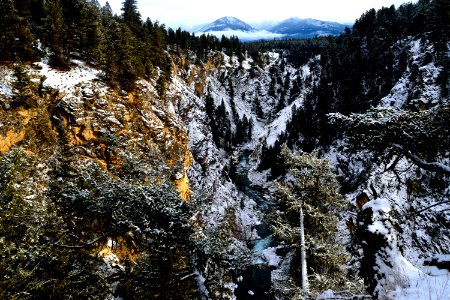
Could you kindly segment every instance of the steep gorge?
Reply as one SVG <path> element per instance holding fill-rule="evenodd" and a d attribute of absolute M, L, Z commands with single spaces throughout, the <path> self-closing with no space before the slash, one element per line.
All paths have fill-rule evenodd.
<path fill-rule="evenodd" d="M 237 295 L 251 298 L 253 291 L 245 290 L 242 275 L 251 270 L 255 257 L 251 246 L 261 238 L 257 228 L 268 219 L 259 203 L 241 191 L 236 180 L 236 168 L 243 154 L 250 153 L 247 167 L 249 182 L 271 197 L 278 198 L 273 179 L 280 175 L 278 155 L 281 144 L 286 143 L 295 148 L 317 146 L 321 151 L 321 158 L 328 158 L 340 180 L 348 205 L 338 224 L 341 234 L 339 243 L 352 246 L 345 222 L 355 214 L 353 198 L 362 191 L 387 198 L 396 205 L 395 214 L 408 216 L 407 222 L 396 224 L 404 234 L 398 237 L 405 246 L 405 258 L 421 265 L 431 253 L 443 253 L 448 246 L 448 217 L 445 200 L 448 196 L 447 177 L 435 175 L 420 169 L 406 156 L 396 154 L 352 149 L 353 144 L 340 136 L 327 145 L 307 130 L 314 126 L 319 102 L 321 84 L 330 89 L 335 85 L 322 81 L 328 71 L 321 55 L 311 55 L 306 63 L 298 67 L 288 61 L 288 51 L 270 51 L 263 54 L 263 64 L 256 64 L 251 56 L 230 56 L 221 51 L 209 51 L 204 63 L 198 61 L 195 53 L 168 47 L 172 73 L 163 99 L 158 93 L 156 79 L 137 81 L 133 93 L 110 88 L 100 79 L 98 71 L 79 60 L 73 60 L 70 72 L 48 68 L 45 59 L 25 68 L 32 81 L 33 93 L 24 105 L 16 105 L 12 92 L 13 70 L 2 66 L 0 139 L 1 165 L 0 198 L 2 277 L 0 289 L 3 297 L 15 297 L 21 290 L 36 298 L 49 293 L 47 282 L 53 283 L 52 297 L 64 298 L 73 293 L 81 297 L 137 299 L 159 298 L 164 299 L 232 299 Z M 449 106 L 448 97 L 439 96 L 438 74 L 440 70 L 428 57 L 431 43 L 409 37 L 399 43 L 404 47 L 395 54 L 397 58 L 407 54 L 407 64 L 397 76 L 398 80 L 380 100 L 380 107 L 373 114 L 387 117 L 374 124 L 388 124 L 378 132 L 387 133 L 393 117 L 395 124 L 404 124 L 409 118 L 389 115 L 389 107 L 423 110 Z M 299 259 L 294 247 L 284 245 L 256 254 L 266 268 L 263 283 L 272 285 L 267 299 L 292 297 L 298 290 L 292 279 Z M 444 199 L 442 210 L 424 211 L 419 218 L 408 219 L 440 198 Z M 352 276 L 350 282 L 357 292 L 363 285 Z M 352 273 L 356 272 L 358 261 L 349 262 Z M 346 117 L 334 115 L 334 119 L 352 123 Z M 313 106 L 310 116 L 302 109 Z M 445 153 L 440 158 L 443 163 L 449 160 Z M 416 83 L 415 73 L 424 81 Z M 443 238 L 430 244 L 435 236 Z M 43 89 L 37 84 L 43 80 Z"/>

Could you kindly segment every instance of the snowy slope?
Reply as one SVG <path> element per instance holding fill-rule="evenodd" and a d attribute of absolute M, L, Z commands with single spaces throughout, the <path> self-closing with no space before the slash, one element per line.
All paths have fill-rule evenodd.
<path fill-rule="evenodd" d="M 400 79 L 394 86 L 389 94 L 381 100 L 381 106 L 388 107 L 392 107 L 404 109 L 410 107 L 422 107 L 426 108 L 438 105 L 449 104 L 447 103 L 440 103 L 440 89 L 437 80 L 441 69 L 435 66 L 433 60 L 423 65 L 424 57 L 433 51 L 433 46 L 429 43 L 423 43 L 420 39 L 408 41 L 409 55 L 411 58 L 411 63 L 412 67 L 416 69 L 418 74 L 413 76 L 412 75 L 413 70 L 412 70 L 410 65 Z M 412 92 L 417 92 L 413 97 L 411 96 Z M 418 77 L 422 81 L 416 82 Z"/>
<path fill-rule="evenodd" d="M 340 167 L 344 166 L 352 174 L 367 178 L 354 192 L 346 195 L 347 200 L 354 205 L 354 200 L 357 194 L 364 191 L 372 198 L 376 196 L 385 200 L 383 209 L 391 210 L 391 214 L 398 232 L 396 238 L 403 251 L 391 252 L 391 266 L 381 267 L 381 271 L 387 273 L 392 272 L 392 266 L 404 266 L 396 270 L 395 278 L 391 283 L 387 283 L 383 292 L 388 299 L 416 300 L 429 299 L 450 299 L 450 270 L 440 269 L 426 265 L 436 256 L 441 257 L 440 253 L 448 253 L 450 248 L 450 233 L 446 224 L 450 218 L 450 203 L 443 201 L 450 198 L 450 187 L 437 191 L 429 187 L 430 174 L 414 165 L 411 161 L 403 157 L 394 157 L 391 161 L 385 162 L 379 161 L 374 164 L 375 159 L 366 153 L 345 153 L 331 149 L 329 155 L 339 174 Z M 440 89 L 436 81 L 440 70 L 432 61 L 427 61 L 426 57 L 428 52 L 432 51 L 432 46 L 428 43 L 418 40 L 410 39 L 404 42 L 408 45 L 411 64 L 421 75 L 411 76 L 413 71 L 409 66 L 388 95 L 381 100 L 380 107 L 390 107 L 404 110 L 413 109 L 432 109 L 441 105 L 448 105 L 449 98 L 440 97 Z M 342 221 L 341 228 L 344 236 L 347 231 L 345 220 L 352 217 L 349 213 Z M 421 84 L 414 82 L 418 78 L 423 78 Z M 362 174 L 368 169 L 370 174 Z M 321 299 L 331 299 L 325 297 Z"/>
<path fill-rule="evenodd" d="M 230 57 L 221 52 L 224 64 L 206 69 L 193 64 L 186 68 L 179 68 L 177 74 L 173 74 L 167 94 L 167 100 L 162 107 L 155 107 L 155 111 L 170 112 L 177 124 L 182 124 L 188 135 L 189 142 L 188 146 L 194 160 L 187 171 L 195 205 L 202 207 L 200 218 L 204 225 L 202 234 L 209 235 L 232 213 L 236 226 L 231 247 L 247 247 L 241 239 L 253 240 L 258 237 L 253 228 L 262 222 L 262 214 L 256 203 L 238 190 L 230 178 L 229 167 L 240 151 L 248 150 L 253 151 L 250 161 L 251 168 L 250 179 L 260 186 L 270 187 L 267 171 L 256 172 L 258 152 L 263 144 L 273 145 L 284 131 L 292 116 L 292 110 L 301 106 L 317 76 L 307 63 L 298 70 L 287 63 L 282 72 L 275 76 L 270 73 L 271 67 L 280 65 L 286 61 L 278 53 L 267 52 L 268 63 L 262 68 L 254 65 L 250 57 L 246 57 L 241 66 L 236 57 Z M 396 268 L 399 282 L 391 281 L 391 289 L 385 291 L 388 297 L 402 299 L 450 299 L 449 272 L 424 265 L 437 253 L 448 251 L 450 243 L 449 236 L 443 228 L 438 241 L 433 236 L 436 228 L 427 223 L 428 217 L 443 211 L 442 216 L 448 219 L 449 203 L 430 208 L 425 218 L 406 219 L 397 224 L 403 233 L 395 237 L 404 253 L 392 253 L 392 261 Z M 379 198 L 386 199 L 379 207 L 404 216 L 413 211 L 418 211 L 439 201 L 438 196 L 450 196 L 450 187 L 440 195 L 430 194 L 411 195 L 404 183 L 410 180 L 420 180 L 427 177 L 404 158 L 398 161 L 396 170 L 388 170 L 391 162 L 381 162 L 372 166 L 366 180 L 353 191 L 345 196 L 351 205 L 357 193 L 364 190 L 370 192 L 372 186 L 378 193 Z M 415 84 L 411 80 L 412 69 L 408 68 L 387 96 L 381 100 L 380 106 L 404 109 L 421 105 L 428 107 L 445 104 L 437 101 L 439 90 L 436 80 L 439 69 L 431 62 L 421 64 L 430 46 L 411 39 L 409 43 L 409 53 L 426 83 L 413 101 L 408 95 L 409 87 Z M 235 153 L 227 153 L 214 143 L 205 108 L 205 93 L 210 95 L 218 107 L 223 100 L 231 122 L 233 132 L 237 130 L 233 114 L 234 109 L 240 119 L 245 117 L 253 122 L 252 140 L 235 148 Z M 75 65 L 68 73 L 50 69 L 43 60 L 36 75 L 46 77 L 45 86 L 57 89 L 69 99 L 81 94 L 106 94 L 108 90 L 105 85 L 98 81 L 99 72 L 78 61 L 74 61 Z M 288 78 L 291 82 L 301 77 L 301 94 L 276 112 L 279 99 L 270 95 L 268 91 L 275 77 Z M 338 164 L 344 162 L 352 173 L 361 174 L 373 158 L 365 153 L 345 153 L 332 147 L 327 155 L 339 174 Z M 276 280 L 288 280 L 285 273 L 289 269 L 291 257 L 282 258 L 276 254 L 276 248 L 266 246 L 260 249 L 269 266 L 278 268 L 271 273 Z M 8 82 L 0 82 L 0 93 L 11 97 L 11 88 Z M 138 85 L 150 93 L 154 93 L 153 84 L 142 80 Z M 256 114 L 256 102 L 261 103 L 262 117 Z M 345 215 L 340 225 L 343 233 L 347 232 L 344 222 L 349 215 Z M 331 299 L 334 291 L 329 291 L 319 299 Z M 108 122 L 121 126 L 119 120 L 110 118 Z M 282 83 L 276 82 L 275 89 L 282 89 Z M 341 149 L 346 146 L 340 141 Z M 230 289 L 236 288 L 229 282 Z M 349 239 L 344 233 L 343 240 Z"/>

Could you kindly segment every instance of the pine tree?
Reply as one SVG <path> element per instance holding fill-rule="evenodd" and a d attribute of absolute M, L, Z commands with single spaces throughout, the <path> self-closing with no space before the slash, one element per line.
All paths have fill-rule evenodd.
<path fill-rule="evenodd" d="M 122 13 L 122 18 L 124 22 L 136 36 L 141 34 L 142 25 L 141 16 L 138 10 L 137 5 L 137 1 L 135 0 L 125 0 L 123 3 L 122 7 L 123 15 Z"/>
<path fill-rule="evenodd" d="M 14 70 L 13 77 L 12 88 L 13 86 L 13 106 L 24 106 L 28 108 L 33 105 L 30 101 L 32 96 L 31 86 L 32 84 L 29 76 L 24 68 L 20 62 L 14 63 L 13 70 Z"/>
<path fill-rule="evenodd" d="M 64 33 L 62 37 L 62 46 L 64 55 L 68 61 L 73 53 L 78 54 L 83 52 L 83 47 L 85 43 L 85 38 L 86 24 L 85 13 L 87 1 L 85 0 L 60 0 L 60 5 L 62 10 L 62 14 L 64 22 Z"/>
<path fill-rule="evenodd" d="M 0 11 L 5 12 L 0 19 L 0 60 L 7 61 L 12 61 L 16 59 L 27 60 L 33 60 L 36 56 L 36 49 L 34 48 L 35 38 L 31 32 L 30 19 L 30 15 L 26 5 L 18 8 L 17 4 L 12 0 L 6 0 L 0 2 Z"/>
<path fill-rule="evenodd" d="M 101 44 L 103 36 L 101 30 L 102 29 L 101 24 L 100 11 L 98 2 L 95 0 L 90 0 L 87 4 L 84 14 L 85 14 L 84 18 L 86 21 L 86 28 L 84 40 L 85 42 L 83 46 L 83 55 L 87 62 L 92 62 L 96 63 L 100 62 L 102 53 Z"/>
<path fill-rule="evenodd" d="M 443 174 L 450 174 L 449 166 L 442 162 L 449 157 L 448 150 L 450 146 L 450 107 L 441 107 L 434 110 L 415 112 L 386 108 L 372 109 L 363 114 L 353 114 L 349 116 L 338 114 L 330 114 L 329 117 L 332 125 L 340 128 L 346 136 L 353 151 L 369 150 L 385 161 L 389 161 L 395 156 L 404 156 L 422 169 Z"/>
<path fill-rule="evenodd" d="M 0 2 L 0 9 L 4 14 L 2 18 L 0 18 L 0 60 L 10 60 L 14 58 L 15 29 L 18 17 L 17 16 L 17 12 L 15 8 L 13 0 L 6 0 Z"/>
<path fill-rule="evenodd" d="M 337 183 L 335 178 L 330 169 L 328 162 L 317 158 L 317 153 L 309 154 L 301 152 L 298 156 L 294 154 L 284 145 L 280 151 L 288 170 L 288 174 L 283 182 L 278 181 L 278 188 L 280 195 L 280 209 L 277 213 L 273 228 L 276 236 L 290 245 L 295 249 L 300 251 L 300 261 L 301 269 L 299 273 L 295 268 L 290 271 L 294 275 L 299 274 L 302 290 L 305 297 L 309 296 L 311 292 L 317 292 L 325 288 L 320 280 L 322 276 L 335 278 L 333 282 L 328 282 L 329 286 L 342 287 L 344 275 L 340 267 L 345 261 L 343 249 L 336 247 L 337 225 L 338 220 L 337 215 L 343 208 L 344 204 L 342 197 L 336 193 Z M 318 274 L 315 279 L 308 283 L 308 273 Z"/>
<path fill-rule="evenodd" d="M 433 0 L 430 6 L 429 17 L 429 21 L 427 24 L 427 26 L 430 31 L 430 40 L 434 43 L 435 49 L 439 56 L 447 56 L 447 44 L 450 39 L 450 0 Z"/>
<path fill-rule="evenodd" d="M 120 38 L 120 25 L 114 17 L 110 6 L 108 1 L 101 10 L 101 26 L 103 29 L 103 38 L 101 42 L 102 55 L 100 59 L 100 67 L 103 72 L 103 76 L 104 80 L 112 86 L 117 86 L 118 84 L 119 69 L 118 64 L 118 52 L 119 54 L 118 46 Z"/>
<path fill-rule="evenodd" d="M 47 44 L 50 50 L 50 65 L 55 66 L 67 66 L 68 64 L 67 58 L 64 53 L 63 45 L 63 41 L 66 29 L 62 8 L 60 0 L 50 0 L 46 2 L 45 8 L 47 16 L 45 22 L 46 33 L 45 35 Z"/>
<path fill-rule="evenodd" d="M 31 22 L 30 0 L 16 0 L 15 6 L 17 9 L 17 19 L 16 30 L 15 45 L 14 50 L 19 58 L 23 61 L 26 60 L 33 60 L 37 55 L 35 47 L 35 38 L 32 33 Z"/>
<path fill-rule="evenodd" d="M 135 54 L 135 50 L 134 46 L 135 42 L 135 38 L 129 28 L 126 24 L 122 23 L 120 26 L 120 38 L 118 48 L 118 61 L 117 61 L 119 73 L 119 77 L 118 77 L 121 88 L 127 91 L 132 91 L 135 87 L 135 82 L 138 77 L 138 74 L 136 69 L 137 61 Z"/>

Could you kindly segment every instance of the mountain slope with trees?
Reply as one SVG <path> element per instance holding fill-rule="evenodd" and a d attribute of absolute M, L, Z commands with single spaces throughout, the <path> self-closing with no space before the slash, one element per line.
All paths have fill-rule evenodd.
<path fill-rule="evenodd" d="M 114 15 L 108 4 L 101 8 L 97 2 L 78 0 L 21 1 L 4 0 L 0 44 L 0 159 L 0 295 L 5 298 L 71 297 L 111 299 L 232 299 L 254 295 L 268 299 L 323 299 L 360 297 L 411 299 L 447 292 L 445 284 L 449 244 L 449 144 L 449 0 L 421 0 L 416 3 L 368 11 L 340 36 L 304 40 L 268 41 L 242 44 L 237 37 L 198 36 L 142 18 L 134 0 L 124 0 L 121 16 Z M 428 289 L 433 279 L 436 289 Z"/>

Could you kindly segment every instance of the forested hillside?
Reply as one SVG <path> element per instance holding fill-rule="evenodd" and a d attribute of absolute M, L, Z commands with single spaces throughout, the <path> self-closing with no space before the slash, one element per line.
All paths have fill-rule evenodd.
<path fill-rule="evenodd" d="M 5 61 L 35 61 L 47 55 L 50 66 L 69 70 L 71 58 L 80 58 L 103 72 L 102 79 L 111 85 L 130 91 L 134 88 L 134 82 L 139 78 L 158 78 L 158 92 L 162 95 L 170 77 L 171 62 L 166 50 L 168 45 L 176 45 L 175 49 L 181 51 L 189 49 L 197 54 L 198 61 L 204 61 L 206 50 L 220 50 L 223 46 L 231 53 L 235 51 L 240 54 L 240 44 L 238 39 L 233 37 L 219 40 L 215 36 L 205 35 L 197 37 L 179 29 L 175 30 L 148 19 L 143 21 L 137 7 L 136 1 L 132 0 L 123 2 L 121 16 L 114 15 L 108 3 L 102 8 L 97 1 L 73 0 L 38 1 L 27 0 L 23 1 L 2 1 L 1 11 L 5 13 L 1 25 L 0 60 Z"/>
<path fill-rule="evenodd" d="M 420 0 L 416 3 L 367 11 L 339 36 L 297 40 L 279 40 L 242 43 L 235 37 L 199 36 L 149 20 L 142 20 L 135 0 L 124 0 L 121 15 L 114 15 L 108 3 L 103 7 L 93 0 L 7 0 L 1 2 L 0 55 L 0 293 L 1 299 L 427 299 L 445 299 L 449 293 L 450 179 L 450 0 Z"/>

